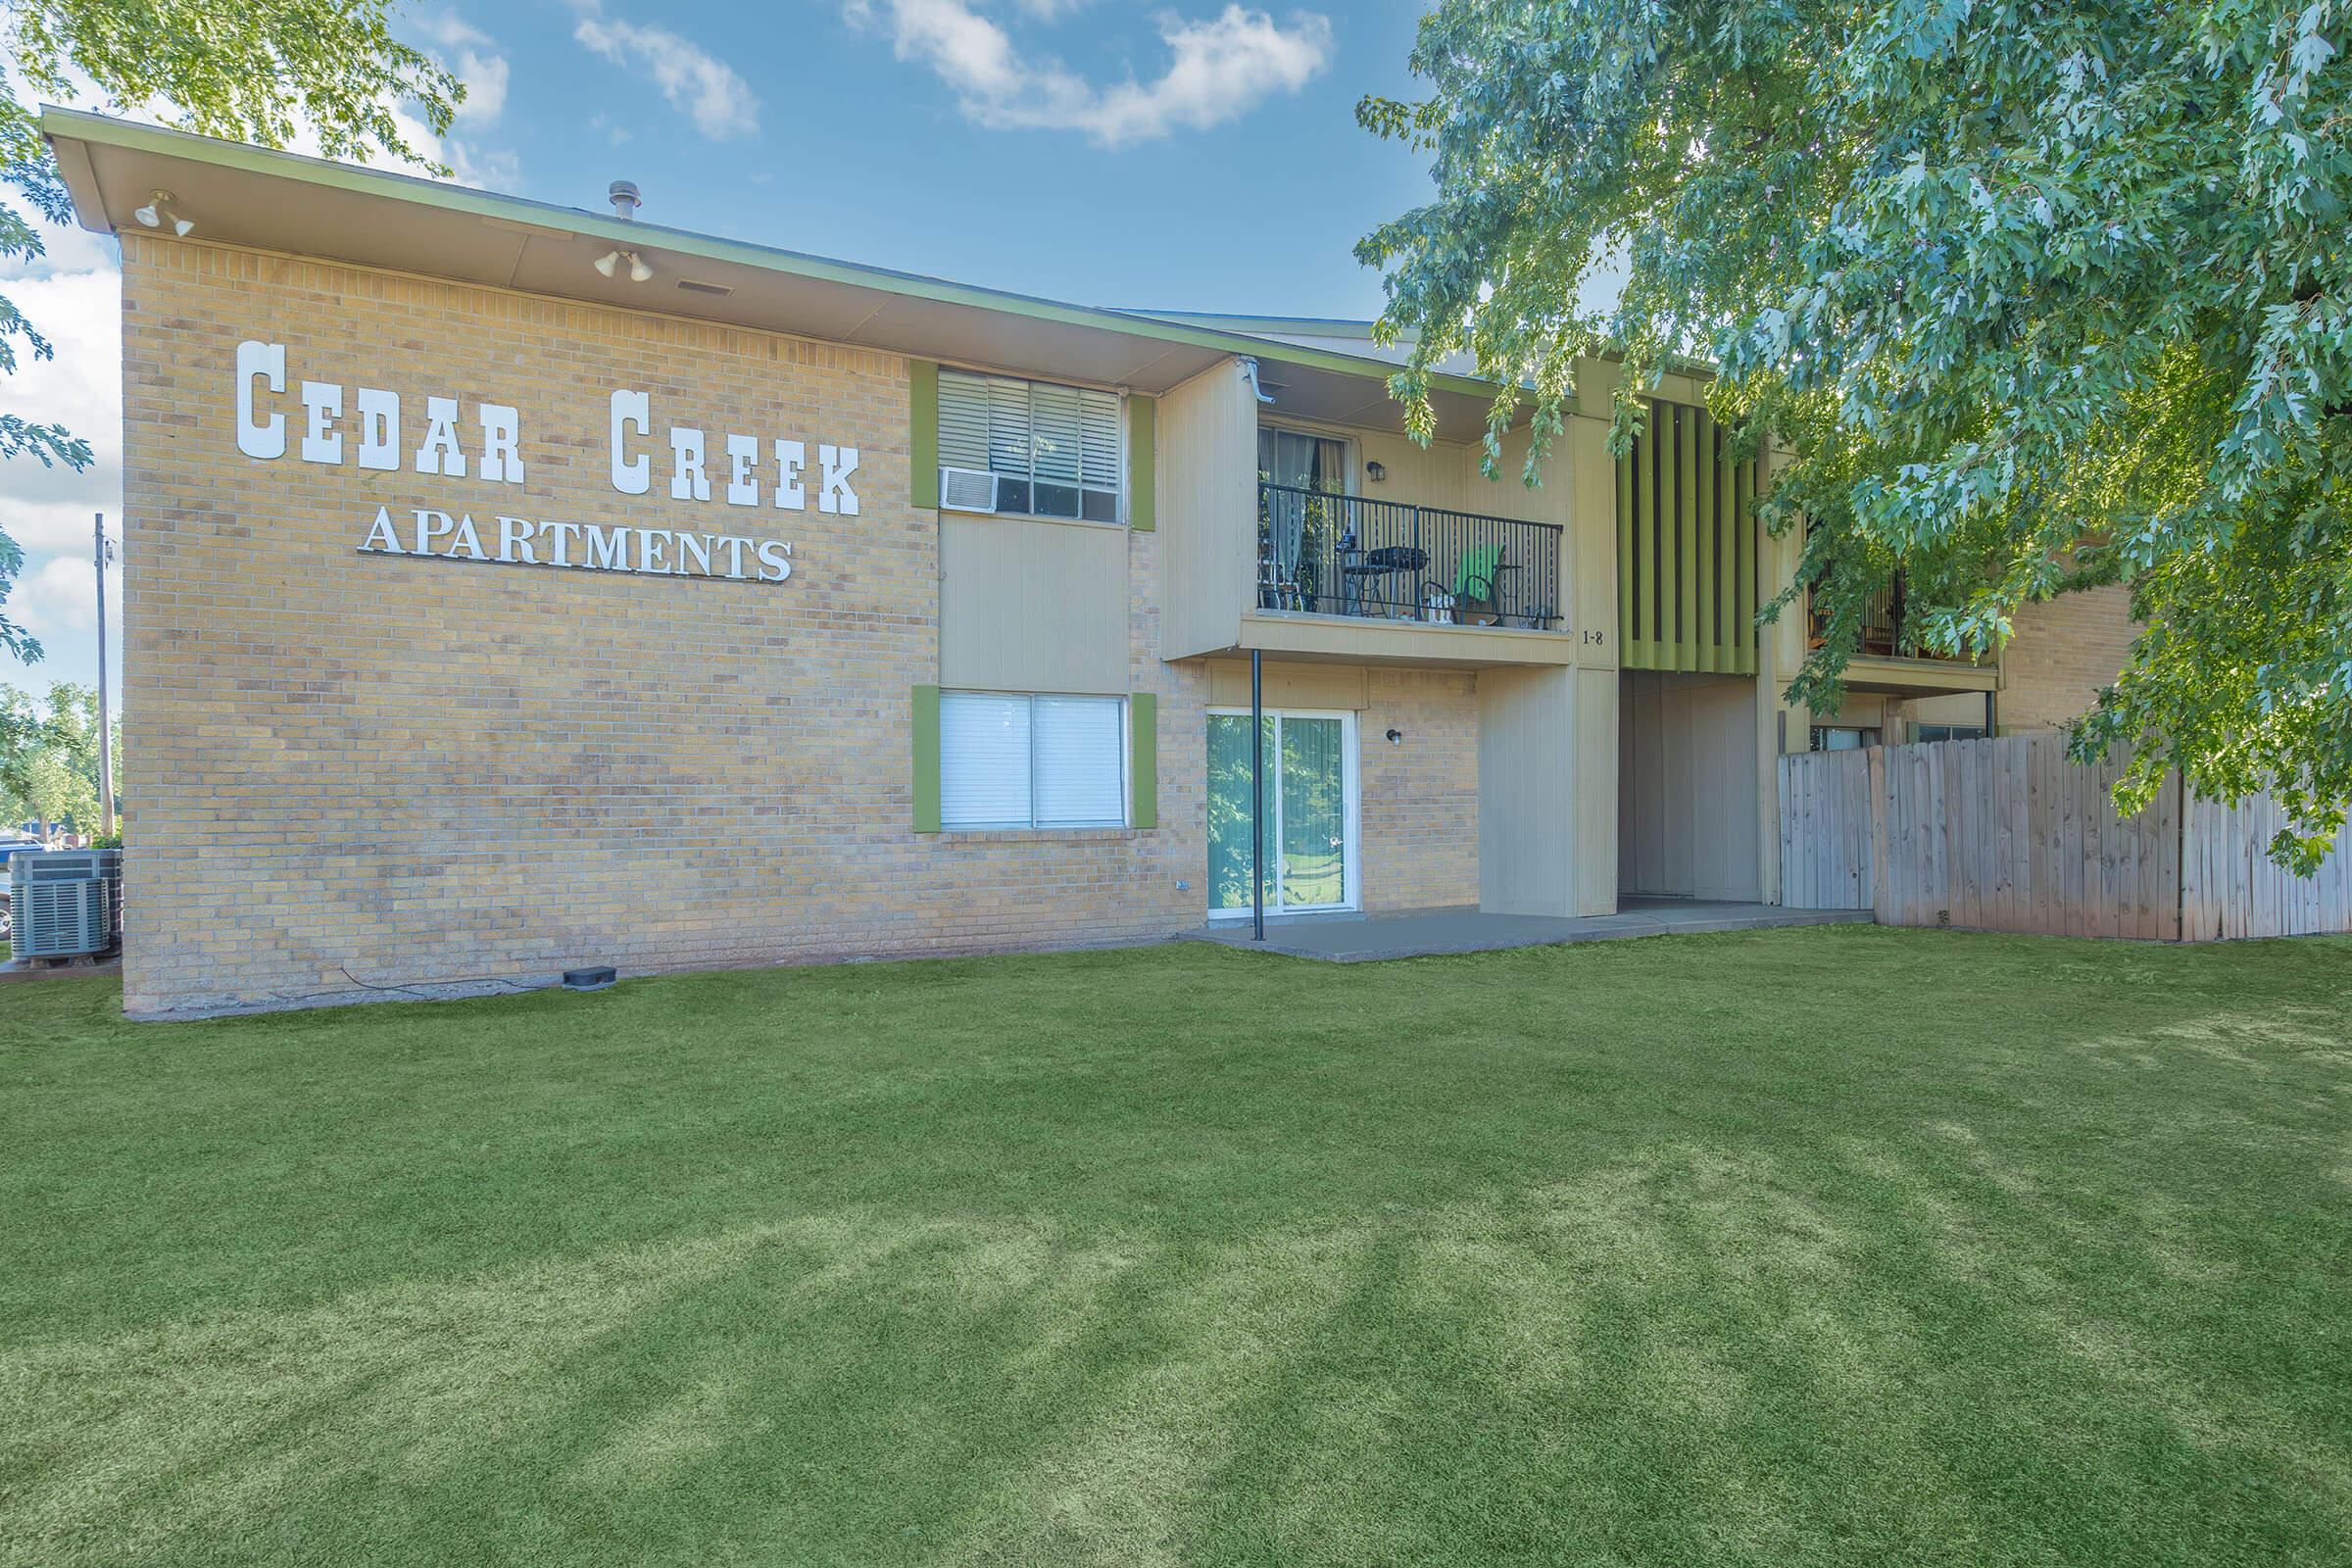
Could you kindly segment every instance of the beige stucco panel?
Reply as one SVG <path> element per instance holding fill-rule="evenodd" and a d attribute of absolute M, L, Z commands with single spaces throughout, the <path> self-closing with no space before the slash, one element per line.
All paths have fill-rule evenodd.
<path fill-rule="evenodd" d="M 1365 667 L 1335 663 L 1294 663 L 1267 660 L 1262 665 L 1260 680 L 1262 706 L 1272 709 L 1362 710 L 1368 705 L 1368 671 Z M 1225 660 L 1210 662 L 1210 702 L 1219 707 L 1244 708 L 1250 706 L 1250 671 L 1248 662 Z"/>
<path fill-rule="evenodd" d="M 1256 408 L 1237 361 L 1225 361 L 1160 396 L 1157 409 L 1156 506 L 1160 561 L 1160 654 L 1170 661 L 1236 647 L 1239 616 L 1254 595 L 1256 517 Z"/>
<path fill-rule="evenodd" d="M 1128 690 L 1128 531 L 1118 527 L 946 514 L 941 518 L 940 685 L 962 689 L 1117 694 Z"/>

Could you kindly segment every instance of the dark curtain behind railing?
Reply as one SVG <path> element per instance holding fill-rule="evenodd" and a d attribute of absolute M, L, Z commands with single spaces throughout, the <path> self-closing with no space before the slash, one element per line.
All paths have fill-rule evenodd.
<path fill-rule="evenodd" d="M 1544 629 L 1557 625 L 1560 529 L 1556 526 L 1261 482 L 1257 595 L 1260 609 Z"/>

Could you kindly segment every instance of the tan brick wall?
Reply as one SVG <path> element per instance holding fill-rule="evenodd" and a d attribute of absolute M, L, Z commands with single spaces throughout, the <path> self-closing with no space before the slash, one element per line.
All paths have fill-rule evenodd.
<path fill-rule="evenodd" d="M 1130 537 L 1135 686 L 1161 694 L 1160 830 L 1060 835 L 916 835 L 909 830 L 909 688 L 936 679 L 937 517 L 906 506 L 906 366 L 898 356 L 388 274 L 129 236 L 125 241 L 125 796 L 131 807 L 125 989 L 131 1011 L 281 1004 L 359 988 L 486 977 L 540 981 L 564 964 L 612 961 L 624 970 L 876 954 L 973 951 L 1161 936 L 1200 918 L 1203 676 L 1151 659 L 1154 536 Z M 233 354 L 248 336 L 287 345 L 289 393 L 304 376 L 399 391 L 413 447 L 426 394 L 459 396 L 470 447 L 477 399 L 523 411 L 525 485 L 246 459 L 235 448 Z M 794 541 L 795 576 L 769 586 L 372 556 L 355 551 L 378 505 L 733 532 Z M 808 441 L 858 445 L 860 516 L 817 512 L 794 513 L 669 500 L 659 447 L 668 422 Z M 655 395 L 656 493 L 618 496 L 606 474 L 607 396 L 617 385 Z"/>
<path fill-rule="evenodd" d="M 2049 602 L 2026 607 L 2016 618 L 2015 635 L 2001 656 L 2002 678 L 1996 706 L 1997 724 L 2005 734 L 2056 728 L 2083 714 L 2093 704 L 2099 689 L 2112 683 L 2129 657 L 2137 624 L 2131 617 L 2129 589 L 2113 586 L 2064 596 Z"/>
<path fill-rule="evenodd" d="M 1152 939 L 1199 924 L 1205 910 L 1205 665 L 1157 660 L 1157 535 L 1128 534 L 1129 687 L 1158 694 L 1158 829 L 1052 834 L 911 832 L 909 689 L 938 679 L 938 522 L 906 505 L 907 366 L 895 355 L 456 284 L 132 235 L 125 240 L 125 800 L 130 803 L 125 1000 L 134 1014 L 269 1005 L 479 979 L 538 983 L 571 963 L 610 962 L 627 971 L 850 956 L 990 951 Z M 1477 702 L 1470 674 L 1373 669 L 1359 728 L 1362 895 L 1372 909 L 1477 901 Z M 792 541 L 793 579 L 770 585 L 377 556 L 357 551 L 378 506 L 687 529 Z M 234 348 L 246 337 L 287 345 L 290 439 L 303 378 L 397 390 L 413 451 L 427 395 L 456 396 L 474 471 L 464 479 L 244 458 L 234 440 Z M 670 500 L 662 432 L 671 423 L 808 442 L 858 447 L 858 516 L 803 513 Z M 654 394 L 654 493 L 617 495 L 607 476 L 607 396 L 622 385 Z M 478 478 L 477 403 L 522 410 L 524 485 Z"/>

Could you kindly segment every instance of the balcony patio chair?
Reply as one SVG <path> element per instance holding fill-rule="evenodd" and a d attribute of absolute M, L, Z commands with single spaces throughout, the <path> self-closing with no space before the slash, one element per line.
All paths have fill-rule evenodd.
<path fill-rule="evenodd" d="M 1301 610 L 1305 608 L 1301 587 L 1294 571 L 1287 571 L 1272 546 L 1262 547 L 1258 567 L 1258 587 L 1260 608 L 1271 610 Z"/>
<path fill-rule="evenodd" d="M 1498 585 L 1501 572 L 1517 569 L 1503 561 L 1503 548 L 1497 544 L 1465 547 L 1458 556 L 1454 583 L 1454 617 L 1461 624 L 1496 625 L 1503 617 Z"/>

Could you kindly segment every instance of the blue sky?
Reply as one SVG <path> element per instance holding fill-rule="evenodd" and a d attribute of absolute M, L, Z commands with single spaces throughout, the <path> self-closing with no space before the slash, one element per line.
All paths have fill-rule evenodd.
<path fill-rule="evenodd" d="M 1405 65 L 1420 6 L 1358 3 L 1265 10 L 1205 0 L 1139 6 L 1108 0 L 824 0 L 776 6 L 698 0 L 474 0 L 407 7 L 397 28 L 469 78 L 473 96 L 437 150 L 463 182 L 601 211 L 608 181 L 627 176 L 644 188 L 646 220 L 1085 303 L 1243 313 L 1371 317 L 1380 310 L 1379 280 L 1348 254 L 1358 235 L 1423 198 L 1427 171 L 1407 150 L 1357 129 L 1352 106 L 1364 92 L 1411 93 Z M 60 358 L 0 384 L 7 409 L 69 421 L 98 449 L 101 464 L 87 474 L 43 473 L 23 462 L 0 467 L 0 508 L 30 558 L 10 609 L 47 644 L 48 659 L 25 667 L 0 654 L 0 679 L 34 689 L 94 672 L 88 514 L 120 514 L 118 299 L 113 248 L 93 235 L 56 234 L 50 260 L 0 284 L 58 344 Z"/>

